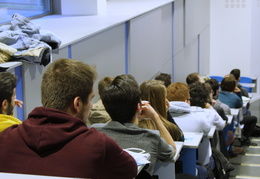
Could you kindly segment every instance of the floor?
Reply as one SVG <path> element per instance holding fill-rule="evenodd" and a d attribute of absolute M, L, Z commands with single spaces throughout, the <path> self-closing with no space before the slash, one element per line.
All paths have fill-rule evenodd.
<path fill-rule="evenodd" d="M 235 169 L 235 170 L 230 173 L 230 179 L 255 179 L 259 178 L 260 179 L 260 137 L 256 137 L 251 139 L 251 141 L 258 144 L 258 146 L 253 146 L 245 147 L 246 151 L 247 152 L 243 155 L 239 155 L 236 157 L 230 159 L 230 162 L 234 165 Z M 258 117 L 258 125 L 260 125 L 260 101 L 256 101 L 250 105 L 250 110 L 252 114 L 253 115 Z"/>

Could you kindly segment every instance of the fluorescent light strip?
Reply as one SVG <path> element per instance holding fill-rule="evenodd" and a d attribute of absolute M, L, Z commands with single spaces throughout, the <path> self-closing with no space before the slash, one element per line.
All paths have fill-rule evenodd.
<path fill-rule="evenodd" d="M 249 146 L 249 148 L 260 149 L 260 146 Z"/>
<path fill-rule="evenodd" d="M 260 154 L 258 154 L 246 153 L 245 156 L 253 156 L 260 157 Z"/>
<path fill-rule="evenodd" d="M 246 176 L 241 176 L 239 175 L 234 178 L 236 179 L 259 179 L 260 177 Z M 233 177 L 232 176 L 232 178 L 233 178 Z"/>
<path fill-rule="evenodd" d="M 252 138 L 254 139 L 251 139 L 251 141 L 260 141 L 260 139 L 256 138 Z"/>
<path fill-rule="evenodd" d="M 260 164 L 252 164 L 242 163 L 239 165 L 243 166 L 247 166 L 260 167 Z"/>

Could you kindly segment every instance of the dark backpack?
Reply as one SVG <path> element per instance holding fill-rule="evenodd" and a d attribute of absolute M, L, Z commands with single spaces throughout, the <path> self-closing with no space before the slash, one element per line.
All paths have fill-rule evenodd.
<path fill-rule="evenodd" d="M 214 173 L 215 178 L 218 179 L 224 179 L 228 177 L 229 173 L 230 172 L 234 170 L 235 169 L 234 167 L 229 161 L 221 152 L 216 149 L 212 148 L 212 155 L 215 161 L 215 167 L 213 171 Z"/>
<path fill-rule="evenodd" d="M 252 132 L 250 136 L 253 137 L 260 137 L 260 127 L 256 125 Z"/>

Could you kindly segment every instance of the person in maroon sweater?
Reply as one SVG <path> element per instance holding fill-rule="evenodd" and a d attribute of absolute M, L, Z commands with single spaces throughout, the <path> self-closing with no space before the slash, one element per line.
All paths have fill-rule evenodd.
<path fill-rule="evenodd" d="M 135 178 L 137 174 L 137 166 L 135 160 L 126 152 L 112 139 L 105 134 L 100 132 L 93 128 L 89 129 L 84 122 L 88 117 L 92 105 L 91 100 L 94 96 L 93 85 L 97 75 L 93 67 L 76 60 L 68 59 L 59 59 L 50 64 L 43 76 L 41 85 L 42 107 L 37 107 L 29 114 L 27 119 L 21 124 L 10 127 L 0 134 L 0 172 L 30 174 L 54 176 L 73 177 L 99 179 L 129 179 Z"/>

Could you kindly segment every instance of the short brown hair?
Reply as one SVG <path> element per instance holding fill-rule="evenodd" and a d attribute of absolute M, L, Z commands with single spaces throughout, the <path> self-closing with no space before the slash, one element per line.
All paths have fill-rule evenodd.
<path fill-rule="evenodd" d="M 161 73 L 155 77 L 155 80 L 159 80 L 164 82 L 165 87 L 168 87 L 172 82 L 171 75 L 166 73 Z"/>
<path fill-rule="evenodd" d="M 221 89 L 222 91 L 233 92 L 236 86 L 237 81 L 236 80 L 234 76 L 235 75 L 230 74 L 228 76 L 227 74 L 221 82 Z"/>
<path fill-rule="evenodd" d="M 240 76 L 240 69 L 235 69 L 231 70 L 230 74 L 233 74 L 236 80 L 239 80 Z"/>
<path fill-rule="evenodd" d="M 87 100 L 93 89 L 93 84 L 97 76 L 96 70 L 91 66 L 79 61 L 72 59 L 63 58 L 55 61 L 49 65 L 43 76 L 41 86 L 41 92 L 42 104 L 47 107 L 62 110 L 66 110 L 69 106 L 75 97 L 79 96 L 81 100 L 82 100 L 84 104 Z"/>
<path fill-rule="evenodd" d="M 167 96 L 166 96 L 169 101 L 184 101 L 188 99 L 189 97 L 190 99 L 189 89 L 188 85 L 180 82 L 176 82 L 178 83 L 173 83 L 167 87 Z"/>
<path fill-rule="evenodd" d="M 189 85 L 196 82 L 199 83 L 200 81 L 199 74 L 195 72 L 190 74 L 186 77 L 186 83 Z"/>
<path fill-rule="evenodd" d="M 112 82 L 114 79 L 113 77 L 105 77 L 101 79 L 98 84 L 98 89 L 100 95 L 103 91 L 104 89 L 104 88 L 109 86 Z"/>

